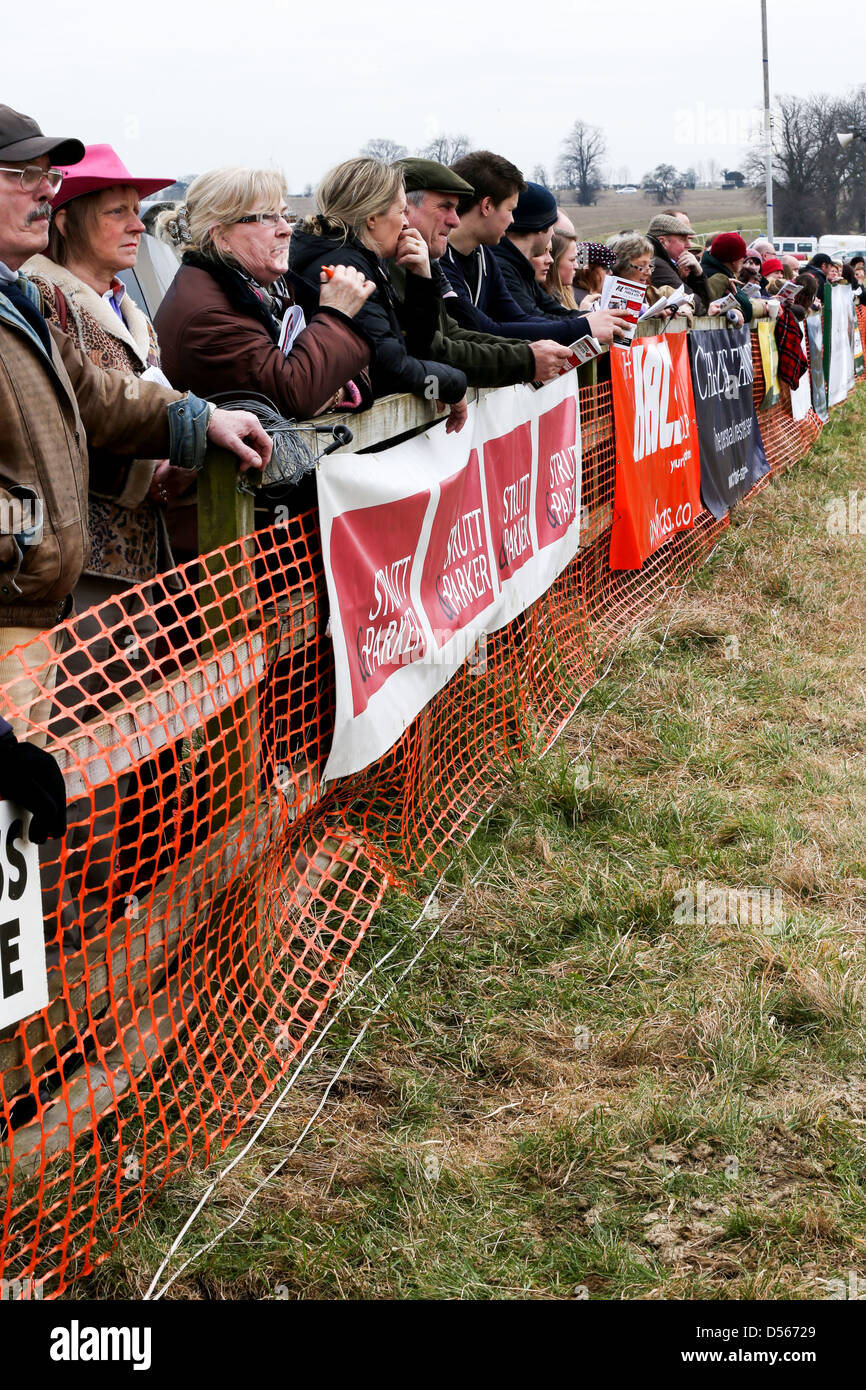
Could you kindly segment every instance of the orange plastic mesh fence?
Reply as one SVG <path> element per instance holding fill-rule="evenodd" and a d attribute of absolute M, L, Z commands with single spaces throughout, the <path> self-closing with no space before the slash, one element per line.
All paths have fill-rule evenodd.
<path fill-rule="evenodd" d="M 0 1165 L 6 1177 L 0 1236 L 0 1269 L 7 1280 L 37 1278 L 49 1298 L 94 1266 L 172 1172 L 221 1152 L 261 1104 L 311 1037 L 390 883 L 411 884 L 447 859 L 500 789 L 513 764 L 547 745 L 600 671 L 602 659 L 643 614 L 705 558 L 724 526 L 702 511 L 693 530 L 672 538 L 639 572 L 611 573 L 608 558 L 616 455 L 609 384 L 581 389 L 584 466 L 581 552 L 546 595 L 486 644 L 486 660 L 461 669 L 378 764 L 322 793 L 320 779 L 333 726 L 334 688 L 317 517 L 312 512 L 236 543 L 69 621 L 46 639 L 19 650 L 22 674 L 3 689 L 3 713 L 29 717 L 65 770 L 70 800 L 69 835 L 41 853 L 50 1006 L 0 1035 Z M 773 468 L 786 467 L 806 452 L 820 426 L 815 418 L 795 426 L 785 395 L 760 421 Z"/>

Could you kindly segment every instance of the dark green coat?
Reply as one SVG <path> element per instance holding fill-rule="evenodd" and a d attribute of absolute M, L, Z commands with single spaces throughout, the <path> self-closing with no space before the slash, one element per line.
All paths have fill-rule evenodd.
<path fill-rule="evenodd" d="M 767 316 L 766 303 L 759 299 L 753 299 L 742 290 L 733 285 L 730 268 L 713 256 L 710 250 L 703 254 L 701 263 L 712 301 L 722 298 L 729 292 L 733 292 L 741 308 L 746 323 Z"/>
<path fill-rule="evenodd" d="M 431 356 L 463 371 L 470 386 L 497 387 L 531 381 L 534 375 L 534 358 L 528 341 L 497 336 L 460 327 L 447 313 L 447 300 L 439 299 L 439 327 L 432 340 Z M 401 302 L 405 293 L 406 272 L 392 260 L 388 267 L 392 285 Z M 436 261 L 431 263 L 432 276 L 439 286 L 440 294 L 450 292 L 450 285 Z"/>

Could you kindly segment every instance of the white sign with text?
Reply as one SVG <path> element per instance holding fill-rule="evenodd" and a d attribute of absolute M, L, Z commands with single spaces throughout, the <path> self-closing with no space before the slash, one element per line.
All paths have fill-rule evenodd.
<path fill-rule="evenodd" d="M 0 800 L 0 1029 L 5 1028 L 37 1012 L 48 1004 L 48 993 L 41 888 L 37 848 L 27 837 L 30 813 L 5 800 Z"/>

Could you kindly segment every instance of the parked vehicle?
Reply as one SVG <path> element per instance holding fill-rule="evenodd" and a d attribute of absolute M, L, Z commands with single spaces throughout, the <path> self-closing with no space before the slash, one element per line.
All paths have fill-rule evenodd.
<path fill-rule="evenodd" d="M 811 260 L 812 257 L 819 248 L 819 242 L 813 237 L 777 236 L 773 238 L 773 244 L 779 254 L 792 254 L 805 261 Z"/>
<path fill-rule="evenodd" d="M 819 239 L 817 249 L 830 255 L 834 258 L 841 253 L 849 257 L 858 251 L 862 253 L 864 238 L 862 233 L 856 234 L 827 234 Z"/>

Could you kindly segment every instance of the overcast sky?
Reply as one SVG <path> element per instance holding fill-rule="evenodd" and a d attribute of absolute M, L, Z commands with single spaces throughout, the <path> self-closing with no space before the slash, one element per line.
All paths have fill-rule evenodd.
<path fill-rule="evenodd" d="M 294 192 L 316 181 L 331 164 L 355 154 L 369 137 L 390 137 L 415 150 L 437 131 L 464 131 L 476 146 L 503 152 L 530 175 L 538 163 L 553 171 L 563 137 L 577 117 L 600 126 L 607 136 L 607 168 L 636 182 L 659 161 L 683 168 L 714 158 L 720 167 L 739 167 L 752 115 L 762 102 L 760 0 L 728 0 L 720 6 L 660 6 L 628 0 L 579 0 L 563 5 L 445 0 L 437 6 L 412 0 L 331 0 L 327 6 L 286 0 L 148 0 L 131 6 L 94 0 L 43 0 L 33 7 L 15 1 L 5 9 L 3 102 L 36 117 L 45 132 L 113 144 L 134 174 L 172 178 L 224 163 L 279 164 Z M 771 86 L 774 93 L 841 92 L 865 79 L 862 42 L 838 9 L 834 32 L 821 32 L 813 0 L 769 0 Z"/>

